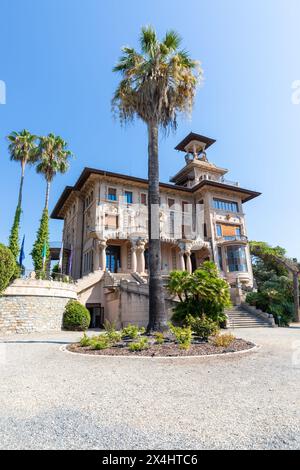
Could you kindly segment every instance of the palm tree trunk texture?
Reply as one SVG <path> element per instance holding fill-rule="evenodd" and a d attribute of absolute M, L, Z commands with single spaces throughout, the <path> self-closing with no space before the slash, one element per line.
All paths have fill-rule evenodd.
<path fill-rule="evenodd" d="M 22 162 L 21 178 L 19 192 L 18 203 L 18 207 L 21 207 L 22 203 L 22 196 L 23 190 L 24 178 L 25 170 L 25 166 Z"/>
<path fill-rule="evenodd" d="M 298 272 L 294 272 L 293 274 L 294 294 L 294 298 L 295 316 L 295 320 L 296 322 L 300 322 L 300 316 L 299 297 L 299 274 Z"/>
<path fill-rule="evenodd" d="M 149 322 L 147 331 L 161 331 L 167 329 L 167 322 L 161 272 L 161 251 L 160 230 L 159 207 L 159 172 L 158 149 L 158 127 L 157 123 L 148 123 L 148 177 L 149 181 L 148 198 L 148 220 L 149 242 Z"/>
<path fill-rule="evenodd" d="M 45 205 L 45 209 L 48 209 L 49 203 L 50 186 L 50 181 L 47 181 L 46 192 Z"/>

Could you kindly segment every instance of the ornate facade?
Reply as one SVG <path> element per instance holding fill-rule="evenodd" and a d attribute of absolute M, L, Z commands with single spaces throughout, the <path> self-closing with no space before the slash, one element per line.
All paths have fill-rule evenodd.
<path fill-rule="evenodd" d="M 217 264 L 221 273 L 233 287 L 238 283 L 251 287 L 253 283 L 252 271 L 243 204 L 260 194 L 243 188 L 238 184 L 224 179 L 228 171 L 209 162 L 206 152 L 216 141 L 191 132 L 175 149 L 185 153 L 185 166 L 167 183 L 160 183 L 160 206 L 152 209 L 159 211 L 162 254 L 162 273 L 167 275 L 172 269 L 185 270 L 191 272 L 201 265 L 204 260 L 211 259 Z M 75 279 L 80 279 L 92 272 L 99 270 L 125 274 L 136 273 L 141 277 L 147 278 L 148 263 L 147 180 L 139 178 L 89 168 L 85 168 L 76 184 L 72 187 L 67 187 L 60 198 L 52 214 L 52 218 L 64 220 L 63 238 L 64 254 L 64 270 Z"/>

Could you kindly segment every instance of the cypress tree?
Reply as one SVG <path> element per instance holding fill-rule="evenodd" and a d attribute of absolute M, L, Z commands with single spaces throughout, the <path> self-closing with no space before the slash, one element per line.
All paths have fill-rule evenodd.
<path fill-rule="evenodd" d="M 18 205 L 15 213 L 13 225 L 11 229 L 11 232 L 9 238 L 9 248 L 13 255 L 16 262 L 18 261 L 18 258 L 20 250 L 19 236 L 19 232 L 21 213 L 21 207 L 22 206 Z"/>
<path fill-rule="evenodd" d="M 35 271 L 38 272 L 44 271 L 47 265 L 47 260 L 48 262 L 50 254 L 49 243 L 49 217 L 48 210 L 49 209 L 45 208 L 42 215 L 39 228 L 37 232 L 37 236 L 31 254 L 33 261 Z M 44 267 L 43 265 L 43 249 L 46 244 L 46 262 Z"/>

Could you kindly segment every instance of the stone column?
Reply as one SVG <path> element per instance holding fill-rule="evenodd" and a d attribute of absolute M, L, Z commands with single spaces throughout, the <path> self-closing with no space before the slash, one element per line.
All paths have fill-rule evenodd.
<path fill-rule="evenodd" d="M 179 253 L 179 270 L 184 271 L 186 270 L 185 265 L 184 253 L 185 252 L 181 251 Z"/>
<path fill-rule="evenodd" d="M 106 252 L 107 244 L 106 240 L 102 240 L 99 242 L 100 250 L 101 250 L 100 255 L 100 270 L 101 268 L 104 272 L 106 269 Z"/>
<path fill-rule="evenodd" d="M 139 241 L 137 244 L 136 252 L 137 254 L 137 272 L 142 274 L 145 273 L 145 254 L 144 256 L 145 248 L 145 244 L 143 241 Z"/>
<path fill-rule="evenodd" d="M 137 272 L 137 248 L 134 244 L 131 249 L 131 271 L 133 272 Z"/>
<path fill-rule="evenodd" d="M 190 275 L 192 273 L 192 269 L 191 256 L 191 252 L 186 252 L 187 260 L 187 271 Z"/>
<path fill-rule="evenodd" d="M 94 271 L 97 271 L 99 269 L 100 263 L 100 251 L 99 242 L 98 240 L 94 240 L 94 248 L 93 246 L 94 256 L 93 265 Z"/>

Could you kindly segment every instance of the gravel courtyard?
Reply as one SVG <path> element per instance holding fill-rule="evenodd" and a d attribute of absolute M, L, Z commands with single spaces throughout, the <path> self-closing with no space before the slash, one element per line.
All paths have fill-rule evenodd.
<path fill-rule="evenodd" d="M 259 351 L 233 357 L 177 359 L 123 358 L 90 357 L 70 354 L 60 351 L 61 345 L 75 340 L 81 336 L 75 333 L 43 334 L 26 336 L 8 337 L 0 343 L 0 449 L 223 449 L 300 449 L 300 327 L 288 329 L 265 329 L 235 330 L 235 334 L 262 346 Z"/>

